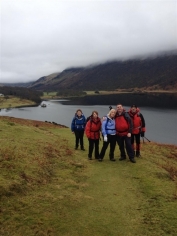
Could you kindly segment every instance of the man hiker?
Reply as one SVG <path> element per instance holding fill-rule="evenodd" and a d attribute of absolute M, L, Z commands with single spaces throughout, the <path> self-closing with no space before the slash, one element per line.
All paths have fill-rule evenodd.
<path fill-rule="evenodd" d="M 131 118 L 133 125 L 133 127 L 131 135 L 131 144 L 134 151 L 134 155 L 137 157 L 140 157 L 140 137 L 144 137 L 144 134 L 146 130 L 145 125 L 145 120 L 143 116 L 140 112 L 140 110 L 136 105 L 132 105 L 129 111 L 128 112 Z M 136 145 L 134 143 L 135 141 Z"/>
<path fill-rule="evenodd" d="M 117 105 L 117 110 L 115 118 L 115 124 L 116 132 L 117 142 L 119 146 L 121 156 L 119 160 L 121 161 L 126 159 L 126 155 L 125 150 L 126 149 L 127 154 L 129 158 L 132 163 L 136 163 L 135 159 L 134 158 L 134 152 L 132 148 L 131 141 L 132 124 L 132 121 L 129 115 L 124 109 L 121 103 Z M 124 144 L 125 142 L 125 146 L 124 148 Z"/>

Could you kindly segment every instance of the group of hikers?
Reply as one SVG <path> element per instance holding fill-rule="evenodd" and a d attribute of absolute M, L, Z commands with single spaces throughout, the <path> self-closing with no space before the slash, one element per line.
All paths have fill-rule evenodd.
<path fill-rule="evenodd" d="M 140 157 L 140 137 L 144 137 L 144 134 L 146 130 L 145 125 L 145 120 L 139 109 L 135 104 L 131 106 L 127 113 L 121 104 L 117 104 L 116 109 L 114 109 L 110 105 L 110 109 L 108 114 L 100 119 L 97 111 L 93 111 L 91 115 L 86 119 L 81 109 L 77 110 L 72 120 L 71 126 L 71 130 L 75 135 L 75 149 L 77 150 L 80 144 L 81 150 L 85 151 L 83 138 L 85 133 L 87 137 L 89 142 L 88 159 L 92 161 L 92 155 L 94 150 L 94 158 L 101 162 L 105 155 L 107 149 L 110 144 L 109 157 L 110 161 L 115 161 L 114 154 L 116 143 L 118 144 L 120 152 L 120 161 L 126 160 L 127 155 L 132 163 L 136 163 L 135 157 Z M 102 137 L 103 141 L 103 145 L 99 153 L 99 143 Z"/>

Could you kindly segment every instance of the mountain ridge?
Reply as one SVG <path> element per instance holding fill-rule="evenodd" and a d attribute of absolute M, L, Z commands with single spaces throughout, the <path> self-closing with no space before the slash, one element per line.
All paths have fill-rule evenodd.
<path fill-rule="evenodd" d="M 67 68 L 60 72 L 57 72 L 41 77 L 35 81 L 24 83 L 0 83 L 0 87 L 4 86 L 19 87 L 25 87 L 37 90 L 50 92 L 51 91 L 71 90 L 74 91 L 87 91 L 104 90 L 108 91 L 125 89 L 126 90 L 130 89 L 147 90 L 177 90 L 177 50 L 171 50 L 171 51 L 154 54 L 123 60 L 110 60 L 106 62 L 102 63 L 97 63 L 86 66 L 80 67 L 71 67 Z"/>
<path fill-rule="evenodd" d="M 74 67 L 68 68 L 58 73 L 51 74 L 47 76 L 43 76 L 29 86 L 30 88 L 37 89 L 45 91 L 53 91 L 66 89 L 79 90 L 113 90 L 120 89 L 141 88 L 145 88 L 149 87 L 157 89 L 177 89 L 177 81 L 176 77 L 177 73 L 177 54 L 175 55 L 165 55 L 152 58 L 140 59 L 131 59 L 124 61 L 111 61 L 100 64 L 95 65 L 86 67 Z"/>

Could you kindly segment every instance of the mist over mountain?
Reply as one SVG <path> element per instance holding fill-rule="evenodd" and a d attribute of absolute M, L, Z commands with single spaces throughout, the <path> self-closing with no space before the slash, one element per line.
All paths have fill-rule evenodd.
<path fill-rule="evenodd" d="M 159 54 L 160 55 L 155 54 L 148 57 L 140 58 L 135 58 L 127 60 L 120 60 L 108 61 L 104 63 L 100 64 L 94 64 L 84 67 L 76 67 L 68 68 L 60 72 L 44 76 L 34 81 L 26 83 L 1 83 L 0 86 L 23 87 L 32 88 L 30 89 L 45 91 L 77 90 L 79 91 L 83 90 L 105 90 L 128 89 L 134 88 L 141 89 L 152 89 L 156 90 L 160 89 L 167 90 L 177 90 L 177 51 L 173 50 Z"/>
<path fill-rule="evenodd" d="M 139 58 L 131 59 L 123 61 L 111 61 L 100 64 L 84 67 L 70 68 L 66 69 L 59 73 L 54 73 L 50 75 L 42 77 L 36 81 L 30 84 L 28 87 L 39 90 L 46 91 L 57 91 L 65 89 L 80 90 L 112 90 L 116 89 L 145 88 L 161 89 L 172 90 L 177 89 L 177 52 L 174 53 L 156 56 L 152 56 L 147 58 Z"/>

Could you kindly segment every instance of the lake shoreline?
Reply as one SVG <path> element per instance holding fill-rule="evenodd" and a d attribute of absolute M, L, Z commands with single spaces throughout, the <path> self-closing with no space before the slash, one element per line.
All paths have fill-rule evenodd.
<path fill-rule="evenodd" d="M 40 98 L 42 99 L 41 103 L 29 104 L 27 104 L 21 103 L 21 100 L 19 100 L 19 104 L 17 103 L 13 105 L 13 104 L 9 98 L 8 102 L 8 106 L 0 106 L 0 112 L 2 108 L 3 109 L 19 108 L 28 107 L 35 107 L 39 106 L 44 102 L 51 101 L 60 100 L 61 104 L 66 105 L 109 105 L 107 106 L 112 105 L 119 103 L 123 104 L 125 106 L 130 106 L 133 104 L 135 104 L 140 107 L 151 107 L 160 108 L 173 109 L 177 109 L 177 92 L 173 91 L 135 91 L 131 92 L 126 90 L 126 91 L 120 90 L 122 91 L 100 91 L 97 95 L 96 93 L 92 91 L 92 92 L 89 91 L 87 95 L 78 97 L 66 97 L 50 96 Z"/>
<path fill-rule="evenodd" d="M 116 108 L 115 100 L 108 105 L 78 105 L 74 103 L 76 105 L 63 105 L 63 99 L 59 100 L 55 99 L 57 100 L 52 101 L 52 100 L 45 102 L 47 106 L 45 109 L 40 106 L 34 107 L 15 108 L 5 109 L 1 109 L 0 116 L 7 116 L 26 119 L 44 121 L 52 122 L 70 127 L 71 126 L 71 122 L 74 116 L 77 109 L 80 108 L 83 112 L 83 113 L 87 118 L 91 114 L 93 110 L 97 110 L 100 117 L 104 116 L 108 113 L 109 109 L 109 105 L 111 105 Z M 148 107 L 139 106 L 140 110 L 144 117 L 146 122 L 147 131 L 146 132 L 146 136 L 150 141 L 154 142 L 177 145 L 176 136 L 176 125 L 177 109 L 167 109 L 167 107 L 163 109 L 159 108 Z M 128 111 L 131 105 L 129 100 L 129 106 L 127 106 L 123 103 L 124 108 Z"/>

